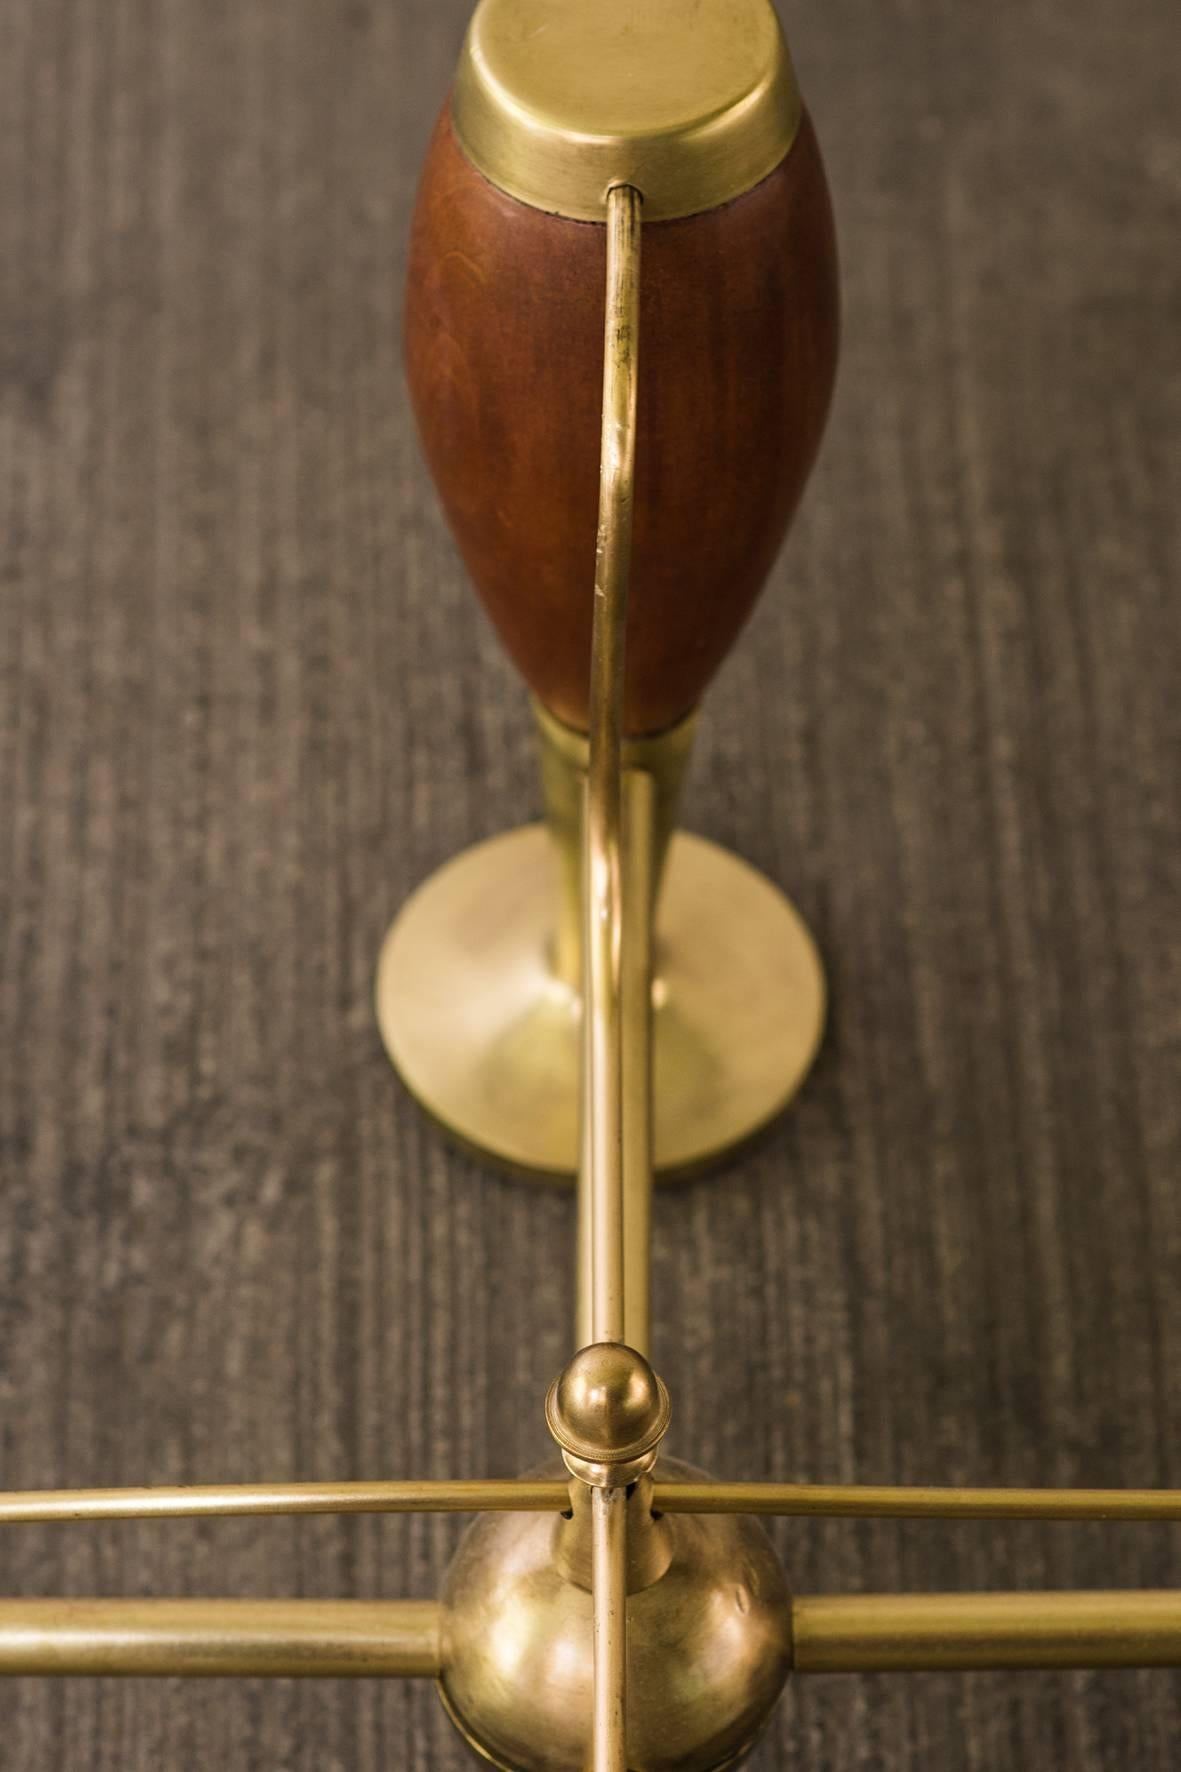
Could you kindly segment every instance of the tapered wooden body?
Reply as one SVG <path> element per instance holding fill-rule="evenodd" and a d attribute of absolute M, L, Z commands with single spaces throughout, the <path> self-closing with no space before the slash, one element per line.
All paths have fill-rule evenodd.
<path fill-rule="evenodd" d="M 838 340 L 838 288 L 832 211 L 815 134 L 806 115 L 786 159 L 753 190 L 704 214 L 649 224 L 643 229 L 636 499 L 627 657 L 626 730 L 636 735 L 666 728 L 694 706 L 748 617 L 787 529 L 817 452 L 831 398 Z M 405 314 L 405 364 L 424 449 L 460 550 L 505 647 L 542 703 L 570 726 L 586 727 L 598 489 L 606 228 L 545 213 L 506 196 L 474 168 L 458 145 L 447 106 L 436 128 L 424 167 L 412 234 Z"/>

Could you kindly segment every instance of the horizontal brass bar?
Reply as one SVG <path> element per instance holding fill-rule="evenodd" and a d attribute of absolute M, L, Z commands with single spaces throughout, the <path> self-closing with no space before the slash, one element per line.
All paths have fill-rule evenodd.
<path fill-rule="evenodd" d="M 436 1677 L 440 1671 L 439 1609 L 432 1601 L 0 1600 L 0 1674 L 195 1677 Z M 935 1595 L 798 1596 L 791 1605 L 796 1673 L 1051 1668 L 1168 1667 L 1181 1665 L 1181 1593 L 1147 1592 L 981 1593 Z"/>
<path fill-rule="evenodd" d="M 440 1670 L 439 1607 L 433 1602 L 194 1600 L 114 1599 L 50 1600 L 0 1600 L 0 1675 L 84 1675 L 222 1677 L 436 1677 Z"/>
<path fill-rule="evenodd" d="M 328 1514 L 396 1514 L 416 1512 L 559 1511 L 569 1506 L 568 1486 L 560 1481 L 488 1481 L 359 1482 L 19 1492 L 0 1494 L 0 1525 L 63 1522 L 221 1516 L 282 1516 Z"/>
<path fill-rule="evenodd" d="M 568 1485 L 560 1480 L 414 1481 L 172 1487 L 0 1493 L 0 1525 L 41 1523 L 207 1517 L 488 1512 L 492 1511 L 559 1512 L 569 1505 Z M 1181 1521 L 1181 1491 L 1010 1489 L 657 1482 L 654 1492 L 654 1510 L 666 1513 L 735 1513 L 805 1517 L 1140 1521 Z"/>
<path fill-rule="evenodd" d="M 1121 1667 L 1171 1667 L 1181 1665 L 1181 1594 L 1156 1591 L 1128 1592 L 974 1593 L 936 1595 L 799 1596 L 791 1602 L 795 1669 L 798 1673 Z"/>
<path fill-rule="evenodd" d="M 668 1513 L 735 1513 L 805 1517 L 1132 1521 L 1181 1521 L 1181 1490 L 1010 1489 L 847 1485 L 783 1485 L 767 1483 L 656 1484 L 655 1509 Z"/>

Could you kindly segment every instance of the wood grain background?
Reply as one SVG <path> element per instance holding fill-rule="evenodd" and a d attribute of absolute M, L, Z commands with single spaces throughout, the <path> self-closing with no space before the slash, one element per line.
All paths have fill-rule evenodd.
<path fill-rule="evenodd" d="M 368 1002 L 374 955 L 397 904 L 444 857 L 537 808 L 527 708 L 460 571 L 414 441 L 396 353 L 405 235 L 417 165 L 465 23 L 461 0 L 2 0 L 0 50 L 0 1484 L 15 1486 L 516 1472 L 545 1450 L 541 1395 L 569 1345 L 571 1202 L 493 1177 L 444 1149 L 398 1090 Z M 686 822 L 748 856 L 796 895 L 830 963 L 834 1020 L 817 1072 L 793 1116 L 727 1174 L 662 1198 L 656 1220 L 657 1357 L 676 1399 L 675 1450 L 729 1477 L 1181 1484 L 1181 638 L 1178 625 L 1181 229 L 1174 0 L 968 5 L 929 0 L 850 0 L 842 7 L 793 6 L 787 23 L 832 180 L 845 274 L 845 351 L 834 421 L 788 555 L 708 706 Z M 10 1685 L 2 1694 L 4 1771 L 446 1772 L 463 1764 L 429 1688 L 75 1683 Z M 757 1769 L 1170 1768 L 1178 1763 L 1181 1682 L 1166 1674 L 812 1680 L 789 1691 Z M 12 1530 L 0 1542 L 5 1593 L 432 1594 L 458 1525 L 420 1520 Z M 1176 1583 L 1181 1547 L 1169 1529 L 834 1524 L 783 1529 L 779 1540 L 798 1589 Z"/>

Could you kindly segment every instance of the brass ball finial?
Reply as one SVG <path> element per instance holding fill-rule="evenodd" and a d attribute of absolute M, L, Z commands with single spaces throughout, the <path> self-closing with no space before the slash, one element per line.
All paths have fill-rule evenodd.
<path fill-rule="evenodd" d="M 671 1412 L 667 1390 L 643 1356 L 623 1343 L 601 1342 L 580 1349 L 551 1387 L 546 1402 L 546 1420 L 570 1470 L 585 1481 L 604 1486 L 624 1485 L 649 1468 L 667 1429 Z"/>

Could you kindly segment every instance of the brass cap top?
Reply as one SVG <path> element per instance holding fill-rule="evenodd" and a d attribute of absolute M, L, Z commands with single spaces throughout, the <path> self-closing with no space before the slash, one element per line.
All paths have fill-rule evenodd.
<path fill-rule="evenodd" d="M 644 195 L 644 220 L 675 218 L 713 208 L 754 187 L 783 160 L 797 132 L 802 109 L 788 52 L 770 0 L 480 0 L 470 26 L 456 77 L 452 110 L 457 137 L 468 158 L 494 185 L 531 206 L 576 219 L 603 221 L 608 188 L 631 183 Z"/>
<path fill-rule="evenodd" d="M 555 1381 L 547 1397 L 546 1414 L 551 1433 L 564 1453 L 597 1466 L 628 1463 L 646 1456 L 659 1442 L 667 1428 L 671 1409 L 666 1389 L 642 1355 L 621 1343 L 604 1342 L 582 1348 Z"/>

